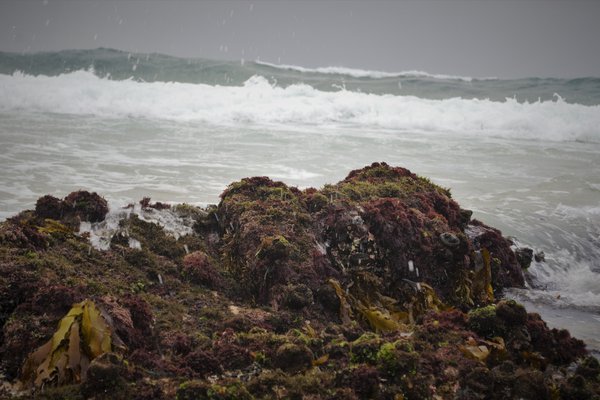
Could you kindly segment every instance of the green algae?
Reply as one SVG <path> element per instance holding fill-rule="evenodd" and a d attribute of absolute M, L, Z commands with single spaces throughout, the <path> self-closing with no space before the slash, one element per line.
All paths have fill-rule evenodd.
<path fill-rule="evenodd" d="M 506 331 L 503 321 L 496 316 L 496 305 L 492 304 L 484 307 L 474 309 L 468 312 L 468 316 L 469 326 L 472 330 L 485 337 L 491 338 L 504 335 Z"/>

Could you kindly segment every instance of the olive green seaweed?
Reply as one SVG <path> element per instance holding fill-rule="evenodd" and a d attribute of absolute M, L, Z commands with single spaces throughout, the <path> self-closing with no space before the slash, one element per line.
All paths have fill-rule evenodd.
<path fill-rule="evenodd" d="M 111 327 L 95 304 L 90 300 L 85 300 L 74 305 L 67 314 L 58 324 L 58 328 L 50 340 L 29 355 L 24 365 L 22 382 L 24 386 L 42 387 L 46 385 L 61 385 L 85 381 L 85 374 L 91 361 L 102 354 L 113 350 L 113 337 Z"/>

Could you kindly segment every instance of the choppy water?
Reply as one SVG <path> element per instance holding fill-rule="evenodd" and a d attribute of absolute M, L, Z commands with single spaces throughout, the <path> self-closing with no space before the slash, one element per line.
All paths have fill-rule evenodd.
<path fill-rule="evenodd" d="M 351 170 L 378 161 L 404 166 L 449 188 L 461 206 L 475 210 L 475 217 L 501 229 L 507 235 L 546 254 L 546 262 L 532 265 L 530 272 L 533 289 L 509 293 L 543 314 L 553 325 L 570 328 L 600 350 L 600 199 L 600 79 L 592 78 L 569 80 L 536 78 L 512 80 L 433 76 L 418 72 L 386 73 L 339 68 L 315 69 L 254 63 L 226 63 L 204 60 L 186 60 L 157 55 L 132 55 L 110 49 L 27 55 L 0 53 L 0 219 L 34 205 L 36 199 L 47 192 L 61 197 L 76 189 L 94 190 L 106 196 L 114 208 L 149 195 L 156 201 L 214 203 L 227 184 L 246 176 L 267 175 L 304 188 L 340 180 Z"/>

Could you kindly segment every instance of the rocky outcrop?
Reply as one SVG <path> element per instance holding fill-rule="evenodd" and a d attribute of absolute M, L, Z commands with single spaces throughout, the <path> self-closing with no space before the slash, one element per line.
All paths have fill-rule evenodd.
<path fill-rule="evenodd" d="M 515 301 L 501 300 L 504 288 L 524 286 L 523 269 L 532 256 L 527 251 L 515 253 L 502 233 L 474 219 L 452 199 L 449 191 L 403 168 L 377 163 L 352 172 L 338 184 L 303 191 L 265 177 L 247 178 L 229 185 L 218 204 L 205 209 L 141 201 L 142 211 L 195 220 L 194 232 L 174 238 L 159 225 L 133 212 L 121 221 L 108 250 L 96 250 L 79 230 L 80 222 L 100 223 L 108 213 L 106 201 L 94 193 L 76 191 L 62 200 L 47 195 L 38 200 L 35 211 L 26 211 L 0 224 L 0 366 L 6 379 L 0 393 L 4 397 L 40 398 L 225 399 L 359 399 L 591 398 L 600 395 L 599 364 L 587 355 L 584 344 L 563 330 L 549 329 L 538 314 L 530 314 Z M 90 326 L 103 331 L 92 335 Z"/>

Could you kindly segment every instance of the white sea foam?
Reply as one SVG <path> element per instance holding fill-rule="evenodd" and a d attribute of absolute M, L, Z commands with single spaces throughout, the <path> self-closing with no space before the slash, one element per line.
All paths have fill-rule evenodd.
<path fill-rule="evenodd" d="M 591 262 L 584 260 L 577 260 L 569 251 L 562 249 L 547 256 L 547 262 L 541 263 L 534 263 L 529 270 L 537 286 L 544 290 L 530 290 L 522 293 L 532 300 L 550 303 L 554 306 L 567 307 L 572 306 L 600 308 L 600 274 L 592 270 Z"/>
<path fill-rule="evenodd" d="M 575 207 L 559 204 L 556 209 L 550 214 L 562 218 L 582 218 L 588 220 L 591 218 L 598 218 L 600 215 L 600 205 L 594 206 L 589 206 Z"/>
<path fill-rule="evenodd" d="M 423 71 L 413 70 L 398 72 L 387 72 L 370 70 L 366 70 L 335 66 L 312 68 L 308 68 L 300 66 L 284 64 L 276 64 L 258 60 L 254 63 L 261 65 L 284 70 L 295 71 L 305 73 L 315 73 L 337 75 L 344 75 L 356 78 L 371 78 L 375 79 L 388 78 L 426 78 L 444 80 L 457 80 L 471 82 L 474 78 L 470 77 L 450 75 L 440 74 L 431 74 Z M 498 78 L 492 77 L 475 78 L 481 80 L 493 80 Z"/>
<path fill-rule="evenodd" d="M 133 208 L 123 209 L 122 208 L 112 209 L 103 221 L 96 223 L 83 222 L 80 227 L 80 234 L 88 234 L 91 245 L 98 250 L 108 250 L 110 247 L 111 240 L 115 234 L 120 233 L 128 237 L 129 247 L 140 249 L 141 245 L 139 241 L 134 238 L 130 237 L 128 232 L 120 227 L 121 220 L 127 219 L 133 214 L 137 215 L 139 219 L 144 221 L 158 224 L 164 229 L 166 233 L 176 238 L 190 234 L 194 231 L 192 228 L 195 222 L 191 217 L 183 217 L 169 209 L 162 210 L 148 209 L 142 209 L 137 203 Z"/>
<path fill-rule="evenodd" d="M 265 78 L 258 76 L 251 77 L 243 86 L 232 87 L 166 82 L 115 81 L 98 77 L 89 71 L 79 71 L 52 77 L 19 74 L 0 76 L 0 112 L 52 113 L 96 116 L 110 118 L 128 117 L 180 121 L 195 121 L 227 126 L 255 124 L 296 127 L 370 128 L 382 128 L 403 132 L 425 132 L 472 135 L 535 140 L 600 142 L 600 106 L 587 106 L 567 103 L 560 99 L 531 103 L 521 103 L 513 99 L 497 102 L 485 100 L 455 98 L 443 100 L 424 99 L 411 96 L 377 95 L 346 91 L 324 92 L 305 84 L 296 84 L 285 88 L 274 86 Z"/>

